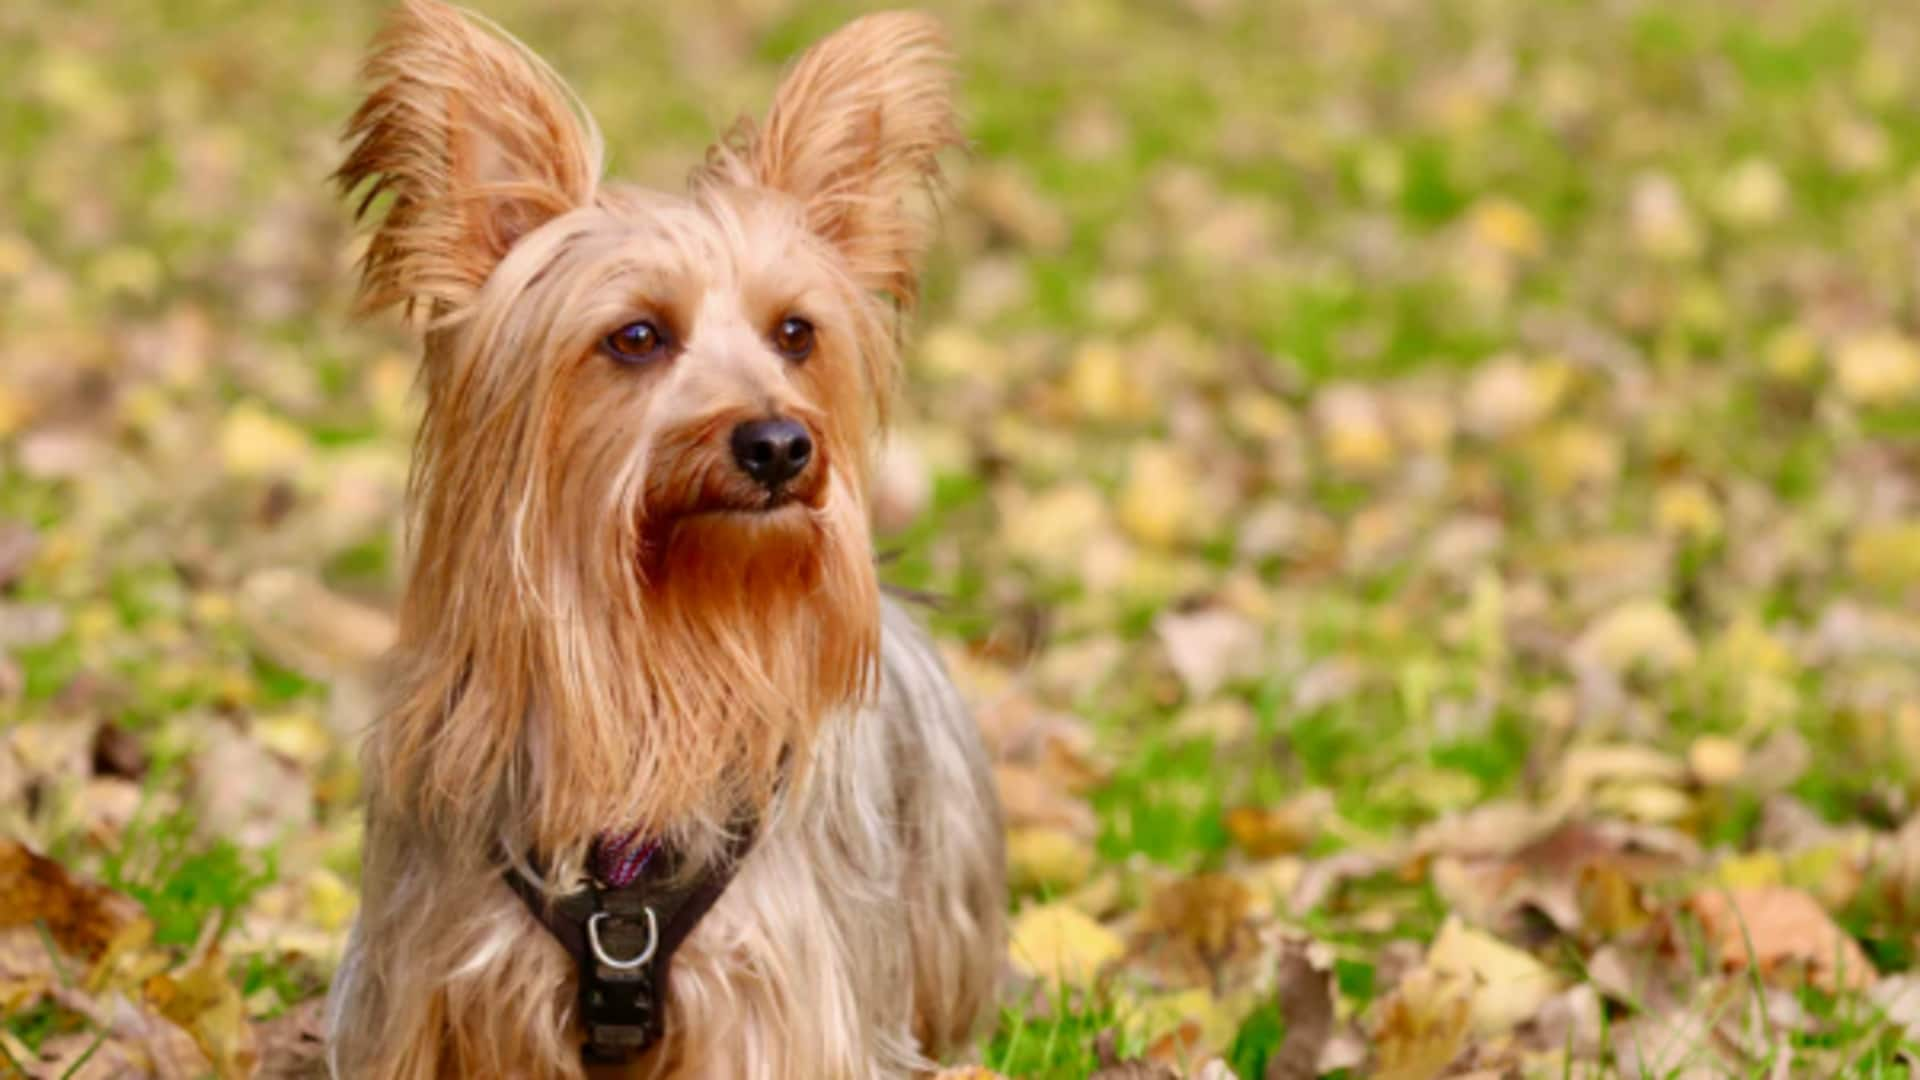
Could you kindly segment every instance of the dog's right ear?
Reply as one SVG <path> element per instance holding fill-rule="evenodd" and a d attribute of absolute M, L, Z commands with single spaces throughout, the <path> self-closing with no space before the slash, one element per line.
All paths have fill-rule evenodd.
<path fill-rule="evenodd" d="M 542 61 L 498 29 L 437 0 L 405 0 L 375 44 L 364 73 L 374 88 L 350 121 L 345 137 L 352 147 L 334 178 L 344 195 L 365 189 L 355 214 L 365 220 L 385 196 L 391 196 L 361 263 L 360 303 L 365 310 L 423 305 L 436 316 L 456 311 L 476 292 L 516 240 L 548 220 L 592 201 L 603 154 L 599 132 L 571 92 Z"/>

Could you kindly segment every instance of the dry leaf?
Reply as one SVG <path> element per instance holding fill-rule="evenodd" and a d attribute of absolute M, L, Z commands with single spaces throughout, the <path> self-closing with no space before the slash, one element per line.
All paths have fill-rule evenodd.
<path fill-rule="evenodd" d="M 1871 985 L 1878 976 L 1859 944 L 1846 934 L 1808 893 L 1783 886 L 1706 891 L 1693 896 L 1686 906 L 1700 921 L 1723 970 L 1735 972 L 1753 969 L 1766 979 L 1792 980 L 1803 976 L 1830 993 L 1841 987 L 1857 990 Z"/>
<path fill-rule="evenodd" d="M 1376 1006 L 1369 1033 L 1375 1047 L 1371 1074 L 1377 1080 L 1428 1080 L 1441 1075 L 1465 1047 L 1471 1026 L 1472 990 L 1463 979 L 1423 968 L 1404 978 L 1394 992 Z"/>
<path fill-rule="evenodd" d="M 1281 1014 L 1286 1024 L 1286 1034 L 1267 1062 L 1264 1080 L 1311 1080 L 1319 1074 L 1319 1063 L 1333 1032 L 1336 995 L 1330 957 L 1317 957 L 1311 943 L 1303 939 L 1291 939 L 1282 944 L 1278 960 L 1277 989 Z"/>
<path fill-rule="evenodd" d="M 1334 811 L 1331 793 L 1321 790 L 1308 793 L 1274 807 L 1234 807 L 1225 812 L 1224 824 L 1235 845 L 1251 857 L 1261 859 L 1300 852 L 1310 845 L 1318 834 L 1322 820 Z"/>
<path fill-rule="evenodd" d="M 1017 891 L 1037 890 L 1059 892 L 1073 889 L 1086 880 L 1094 867 L 1094 851 L 1085 839 L 1057 828 L 1035 826 L 1009 829 L 1006 840 L 1009 885 Z"/>
<path fill-rule="evenodd" d="M 1010 932 L 1009 955 L 1015 971 L 1049 984 L 1081 985 L 1092 981 L 1107 965 L 1125 952 L 1120 937 L 1077 910 L 1060 903 L 1033 905 L 1014 918 Z"/>
<path fill-rule="evenodd" d="M 227 979 L 224 959 L 217 947 L 207 947 L 195 961 L 179 971 L 155 976 L 146 982 L 145 997 L 156 1010 L 188 1032 L 222 1080 L 252 1076 L 258 1057 L 240 993 Z"/>
<path fill-rule="evenodd" d="M 1467 927 L 1456 917 L 1450 917 L 1442 927 L 1427 956 L 1427 965 L 1439 975 L 1455 977 L 1470 987 L 1470 1017 L 1475 1034 L 1485 1037 L 1507 1032 L 1535 1015 L 1546 1001 L 1558 990 L 1559 979 L 1534 957 L 1487 934 Z"/>
<path fill-rule="evenodd" d="M 1261 660 L 1262 636 L 1257 626 L 1242 615 L 1223 609 L 1211 609 L 1189 614 L 1165 613 L 1155 621 L 1155 630 L 1176 673 L 1185 687 L 1190 700 L 1206 699 L 1231 680 L 1249 677 L 1258 673 Z"/>
<path fill-rule="evenodd" d="M 140 945 L 151 935 L 151 927 L 135 902 L 104 887 L 71 878 L 62 867 L 12 840 L 0 840 L 0 932 L 31 931 L 36 924 L 44 925 L 59 949 L 87 964 L 100 965 L 122 951 Z"/>

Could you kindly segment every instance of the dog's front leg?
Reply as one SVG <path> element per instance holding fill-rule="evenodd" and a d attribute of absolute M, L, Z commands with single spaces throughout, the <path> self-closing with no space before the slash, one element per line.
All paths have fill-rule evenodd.
<path fill-rule="evenodd" d="M 362 905 L 330 998 L 330 1058 L 337 1077 L 430 1078 L 454 1076 L 579 1077 L 579 1047 L 568 1028 L 572 981 L 570 960 L 503 882 L 497 869 L 482 865 L 460 868 L 431 845 L 417 826 L 370 822 L 366 844 Z"/>

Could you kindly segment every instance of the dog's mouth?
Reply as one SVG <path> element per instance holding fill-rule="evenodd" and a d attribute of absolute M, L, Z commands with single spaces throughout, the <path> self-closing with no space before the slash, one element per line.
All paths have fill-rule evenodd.
<path fill-rule="evenodd" d="M 680 520 L 712 518 L 768 519 L 806 513 L 810 508 L 809 504 L 792 490 L 782 489 L 761 494 L 751 499 L 736 499 L 720 500 L 696 506 L 679 516 Z"/>

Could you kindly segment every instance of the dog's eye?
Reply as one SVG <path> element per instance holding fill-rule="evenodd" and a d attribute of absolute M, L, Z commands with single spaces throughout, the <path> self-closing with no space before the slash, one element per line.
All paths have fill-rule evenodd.
<path fill-rule="evenodd" d="M 651 321 L 641 320 L 624 325 L 603 339 L 603 348 L 613 359 L 625 363 L 644 363 L 658 358 L 665 350 L 667 343 L 666 335 Z"/>
<path fill-rule="evenodd" d="M 814 349 L 815 333 L 813 325 L 806 320 L 798 317 L 788 317 L 778 324 L 772 336 L 773 345 L 783 355 L 791 360 L 798 361 L 806 359 Z"/>

